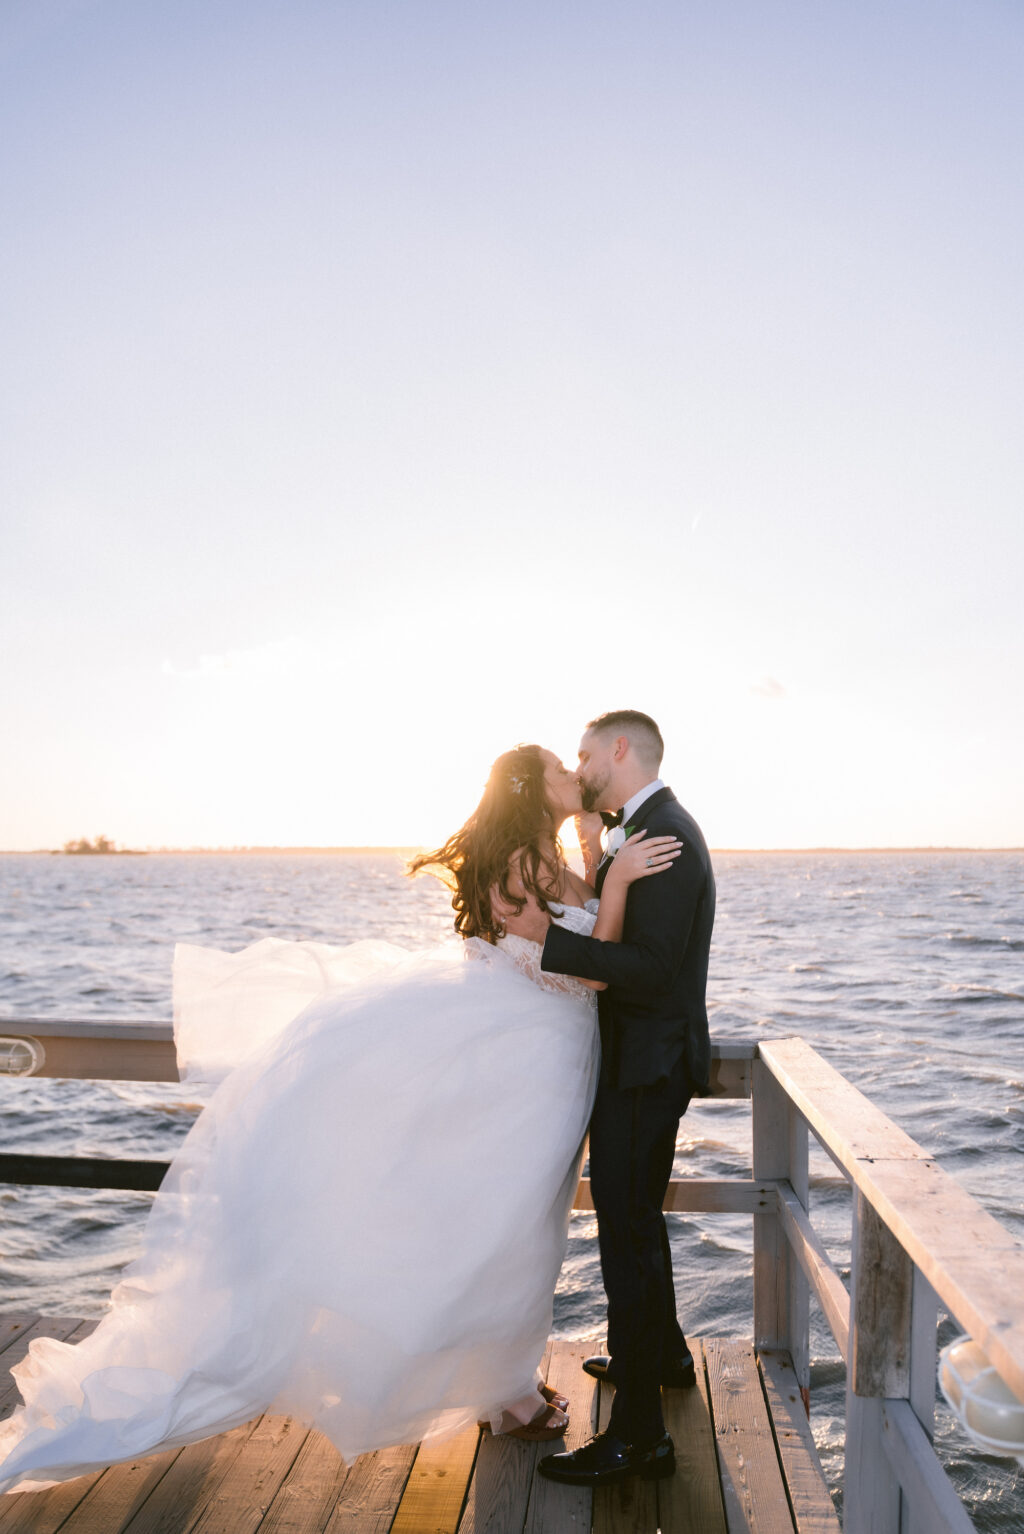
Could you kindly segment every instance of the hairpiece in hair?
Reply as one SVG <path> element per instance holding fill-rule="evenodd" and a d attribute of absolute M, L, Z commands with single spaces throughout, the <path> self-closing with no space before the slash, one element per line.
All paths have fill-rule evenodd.
<path fill-rule="evenodd" d="M 526 782 L 525 778 L 514 775 L 509 778 L 509 786 L 514 794 L 520 794 L 525 786 Z"/>

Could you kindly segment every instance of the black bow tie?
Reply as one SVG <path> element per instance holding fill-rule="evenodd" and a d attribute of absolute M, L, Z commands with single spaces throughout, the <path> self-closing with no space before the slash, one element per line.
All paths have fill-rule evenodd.
<path fill-rule="evenodd" d="M 621 825 L 623 818 L 623 809 L 620 808 L 617 812 L 613 813 L 600 812 L 603 824 L 608 830 Z"/>

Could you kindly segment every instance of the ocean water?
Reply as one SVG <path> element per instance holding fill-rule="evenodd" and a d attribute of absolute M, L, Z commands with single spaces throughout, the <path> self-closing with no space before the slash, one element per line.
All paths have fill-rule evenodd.
<path fill-rule="evenodd" d="M 1021 1241 L 1024 1236 L 1024 855 L 1014 853 L 760 854 L 718 854 L 719 903 L 709 985 L 713 1037 L 746 1039 L 801 1035 L 921 1144 Z M 454 941 L 446 892 L 431 879 L 407 880 L 394 854 L 162 854 L 139 857 L 0 856 L 0 1018 L 170 1018 L 170 959 L 176 939 L 235 949 L 267 935 L 341 943 L 376 936 L 414 947 Z M 87 1316 L 100 1314 L 119 1269 L 137 1253 L 151 1195 L 7 1187 L 0 1189 L 0 1297 L 5 1308 Z M 195 1086 L 0 1080 L 5 1148 L 36 1152 L 165 1157 L 173 1154 L 203 1104 Z M 752 1299 L 751 1223 L 747 1217 L 679 1215 L 669 1217 L 680 1318 L 690 1334 L 750 1336 Z M 1024 1531 L 1024 1474 L 1014 1462 L 979 1454 L 940 1406 L 936 1445 L 979 1530 Z M 701 1176 L 750 1175 L 750 1105 L 726 1101 L 695 1104 L 681 1123 L 676 1172 Z M 603 1308 L 594 1219 L 575 1215 L 554 1312 L 557 1333 L 600 1337 Z M 834 1341 L 812 1307 L 812 1427 L 837 1502 L 841 1500 L 844 1371 Z M 849 1192 L 827 1156 L 812 1154 L 811 1215 L 845 1279 L 849 1263 Z M 960 1329 L 952 1318 L 942 1319 L 940 1342 Z"/>

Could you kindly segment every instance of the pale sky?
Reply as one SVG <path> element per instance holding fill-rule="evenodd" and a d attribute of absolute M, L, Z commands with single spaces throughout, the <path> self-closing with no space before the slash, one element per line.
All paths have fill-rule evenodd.
<path fill-rule="evenodd" d="M 649 710 L 669 740 L 665 774 L 715 846 L 1024 844 L 1021 593 L 1024 463 L 1024 9 L 1014 0 L 782 0 L 460 3 L 407 0 L 2 0 L 0 7 L 0 439 L 2 451 L 0 848 L 35 848 L 103 832 L 125 845 L 410 843 L 444 838 L 473 808 L 493 756 L 518 740 L 538 740 L 573 761 L 582 723 L 606 707 Z"/>

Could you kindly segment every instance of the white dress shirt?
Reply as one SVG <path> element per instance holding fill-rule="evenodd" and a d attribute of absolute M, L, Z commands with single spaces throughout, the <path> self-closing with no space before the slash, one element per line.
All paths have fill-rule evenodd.
<path fill-rule="evenodd" d="M 622 824 L 625 828 L 630 823 L 632 817 L 646 800 L 665 786 L 661 778 L 656 778 L 628 799 L 623 807 L 622 816 Z"/>
<path fill-rule="evenodd" d="M 656 778 L 632 796 L 623 807 L 621 823 L 606 833 L 600 866 L 608 859 L 614 857 L 627 838 L 625 828 L 630 825 L 631 818 L 648 798 L 665 786 L 660 778 Z"/>

